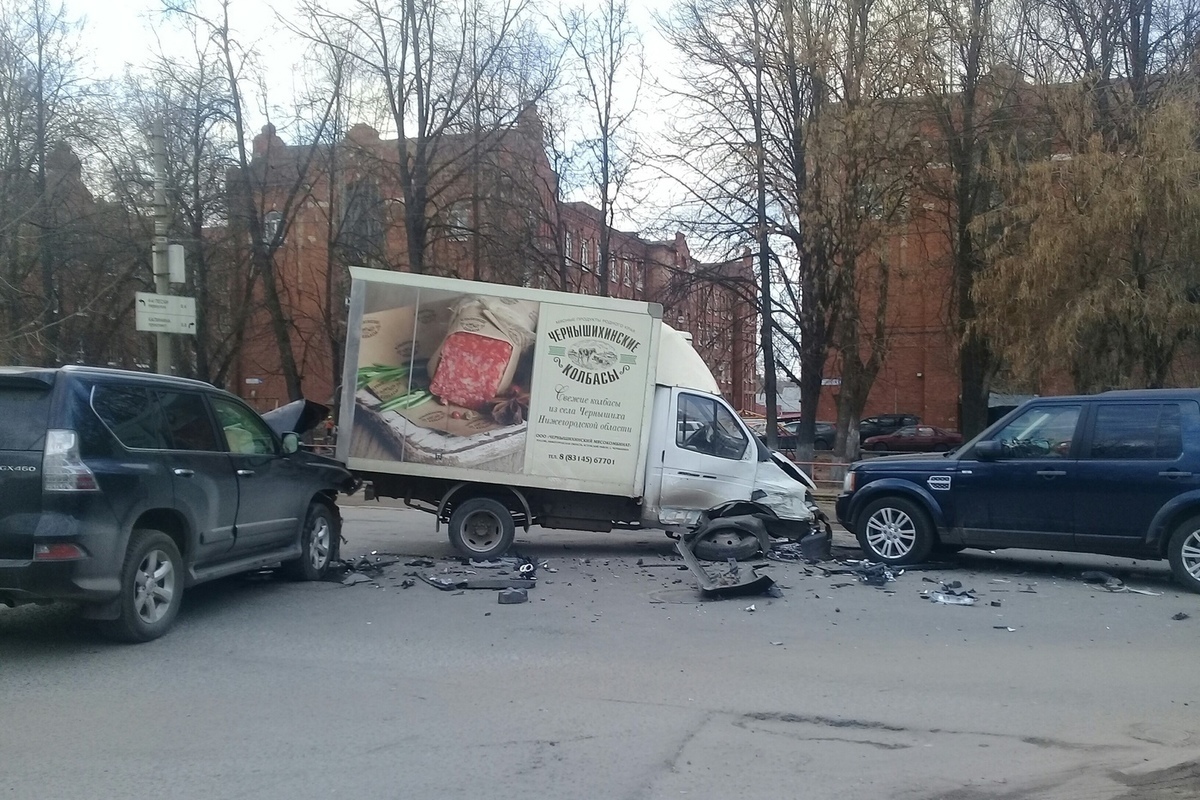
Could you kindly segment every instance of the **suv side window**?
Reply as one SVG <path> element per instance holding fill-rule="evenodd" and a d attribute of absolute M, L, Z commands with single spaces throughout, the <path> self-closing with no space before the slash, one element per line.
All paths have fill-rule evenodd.
<path fill-rule="evenodd" d="M 1038 458 L 1064 458 L 1070 453 L 1082 407 L 1078 405 L 1057 405 L 1031 408 L 1008 424 L 994 436 L 994 440 L 1001 443 L 1004 457 L 1025 459 Z"/>
<path fill-rule="evenodd" d="M 229 451 L 236 454 L 255 455 L 273 455 L 277 453 L 276 441 L 269 428 L 251 411 L 239 404 L 220 397 L 212 397 L 212 404 L 225 437 Z"/>
<path fill-rule="evenodd" d="M 140 387 L 99 384 L 93 388 L 91 402 L 92 409 L 125 447 L 132 449 L 167 449 L 168 443 L 164 434 L 166 427 L 159 407 L 153 395 L 149 390 Z"/>
<path fill-rule="evenodd" d="M 168 426 L 172 449 L 192 451 L 222 451 L 216 435 L 203 396 L 197 393 L 166 391 L 159 391 L 157 395 Z"/>
<path fill-rule="evenodd" d="M 1101 404 L 1097 409 L 1089 457 L 1096 459 L 1176 459 L 1182 452 L 1182 438 L 1180 409 L 1177 404 Z"/>

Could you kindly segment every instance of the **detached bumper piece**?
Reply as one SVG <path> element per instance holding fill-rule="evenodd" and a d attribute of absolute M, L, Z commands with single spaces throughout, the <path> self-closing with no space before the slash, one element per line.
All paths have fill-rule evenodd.
<path fill-rule="evenodd" d="M 696 578 L 703 597 L 713 599 L 768 594 L 775 586 L 773 579 L 765 575 L 759 575 L 755 569 L 739 569 L 735 561 L 729 571 L 722 575 L 714 575 L 705 570 L 691 549 L 690 544 L 682 538 L 676 541 L 676 547 L 688 568 Z"/>

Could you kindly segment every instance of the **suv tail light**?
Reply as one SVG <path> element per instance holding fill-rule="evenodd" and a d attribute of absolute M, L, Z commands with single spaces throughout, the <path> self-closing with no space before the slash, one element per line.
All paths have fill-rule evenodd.
<path fill-rule="evenodd" d="M 92 471 L 80 458 L 77 434 L 71 430 L 47 430 L 43 458 L 43 490 L 49 492 L 84 492 L 97 491 L 99 487 Z"/>

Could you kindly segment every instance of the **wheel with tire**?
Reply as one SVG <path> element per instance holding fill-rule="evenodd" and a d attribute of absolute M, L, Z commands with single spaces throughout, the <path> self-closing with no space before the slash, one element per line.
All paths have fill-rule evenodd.
<path fill-rule="evenodd" d="M 171 626 L 179 610 L 184 586 L 184 575 L 181 555 L 174 541 L 162 531 L 140 528 L 132 533 L 120 575 L 119 615 L 117 619 L 103 621 L 100 626 L 103 633 L 113 639 L 128 642 L 146 642 L 162 636 Z"/>
<path fill-rule="evenodd" d="M 861 547 L 870 560 L 895 565 L 918 563 L 927 558 L 935 542 L 935 534 L 932 523 L 924 510 L 914 501 L 901 497 L 884 497 L 870 503 L 860 515 L 857 535 Z"/>
<path fill-rule="evenodd" d="M 761 546 L 758 537 L 748 532 L 733 528 L 723 528 L 709 531 L 692 541 L 692 550 L 697 558 L 708 561 L 723 562 L 731 558 L 739 561 L 751 559 L 760 552 Z"/>
<path fill-rule="evenodd" d="M 285 576 L 293 580 L 304 581 L 314 581 L 323 579 L 327 573 L 330 565 L 336 559 L 340 537 L 340 530 L 337 513 L 325 503 L 315 502 L 309 506 L 301 533 L 301 554 L 299 558 L 286 562 L 282 566 L 282 571 Z"/>
<path fill-rule="evenodd" d="M 450 542 L 460 553 L 473 559 L 482 560 L 495 558 L 504 554 L 512 544 L 515 536 L 515 527 L 511 511 L 503 504 L 492 498 L 481 497 L 468 499 L 456 507 L 450 516 L 448 533 Z"/>
<path fill-rule="evenodd" d="M 1194 516 L 1176 527 L 1167 545 L 1167 554 L 1171 569 L 1176 581 L 1192 592 L 1200 592 L 1200 516 Z"/>

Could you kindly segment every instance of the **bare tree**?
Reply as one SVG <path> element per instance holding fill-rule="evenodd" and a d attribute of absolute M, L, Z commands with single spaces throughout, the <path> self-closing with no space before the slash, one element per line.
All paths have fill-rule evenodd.
<path fill-rule="evenodd" d="M 581 146 L 586 154 L 583 160 L 590 175 L 589 187 L 598 198 L 601 223 L 598 236 L 597 278 L 601 295 L 608 296 L 612 264 L 611 232 L 614 225 L 616 204 L 636 162 L 638 146 L 631 124 L 637 113 L 644 69 L 641 40 L 630 19 L 627 0 L 604 0 L 595 11 L 576 8 L 565 13 L 561 22 L 562 35 L 569 48 L 573 70 L 577 75 L 578 100 L 586 107 L 590 122 Z"/>

